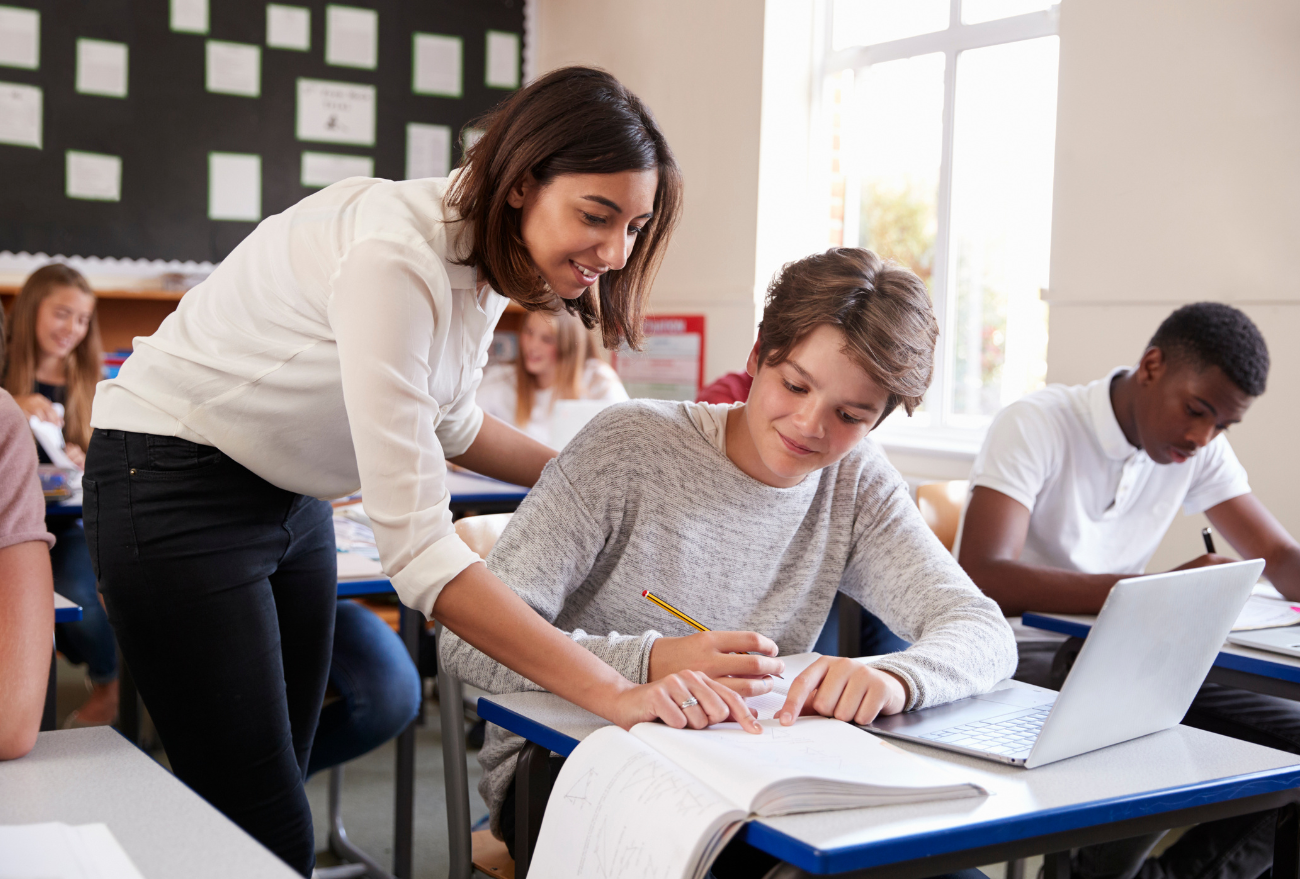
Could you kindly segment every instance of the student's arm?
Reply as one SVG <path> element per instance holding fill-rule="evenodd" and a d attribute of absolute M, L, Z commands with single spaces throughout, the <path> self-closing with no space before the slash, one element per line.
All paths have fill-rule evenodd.
<path fill-rule="evenodd" d="M 784 723 L 791 722 L 806 703 L 818 713 L 865 724 L 876 716 L 939 704 L 986 691 L 1015 671 L 1016 651 L 1013 633 L 997 606 L 977 589 L 927 527 L 905 485 L 891 471 L 874 479 L 884 497 L 868 489 L 854 526 L 853 548 L 840 583 L 840 589 L 881 619 L 893 631 L 913 644 L 908 650 L 868 660 L 823 657 L 797 678 L 779 715 Z M 878 467 L 887 467 L 882 454 Z"/>
<path fill-rule="evenodd" d="M 507 482 L 530 487 L 536 483 L 547 462 L 556 456 L 557 452 L 501 420 L 485 412 L 482 425 L 474 440 L 463 454 L 448 459 L 453 463 L 486 476 Z"/>
<path fill-rule="evenodd" d="M 1300 600 L 1300 546 L 1253 493 L 1247 493 L 1223 502 L 1207 510 L 1206 515 L 1212 524 L 1244 559 L 1262 558 L 1266 561 L 1265 575 L 1283 595 L 1292 600 Z"/>
<path fill-rule="evenodd" d="M 41 394 L 32 393 L 13 397 L 15 401 L 28 417 L 34 416 L 43 421 L 55 424 L 62 427 L 64 422 L 63 418 L 50 400 Z"/>
<path fill-rule="evenodd" d="M 1028 611 L 1081 614 L 1098 613 L 1113 585 L 1128 574 L 1083 574 L 1020 562 L 1030 520 L 1030 511 L 1019 502 L 994 489 L 979 486 L 974 489 L 965 516 L 958 562 L 980 589 L 997 603 L 1006 616 L 1016 616 Z"/>
<path fill-rule="evenodd" d="M 53 646 L 53 589 L 48 547 L 44 541 L 27 541 L 0 549 L 0 707 L 0 761 L 24 756 L 34 746 L 44 706 Z"/>

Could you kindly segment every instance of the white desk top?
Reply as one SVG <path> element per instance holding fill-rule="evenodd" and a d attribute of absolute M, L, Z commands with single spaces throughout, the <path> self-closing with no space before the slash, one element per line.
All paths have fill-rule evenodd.
<path fill-rule="evenodd" d="M 0 763 L 0 824 L 20 824 L 59 821 L 71 824 L 105 823 L 145 878 L 160 879 L 183 876 L 193 879 L 295 879 L 298 874 L 112 729 L 100 727 L 79 730 L 42 732 L 29 756 Z"/>
<path fill-rule="evenodd" d="M 75 602 L 57 593 L 53 593 L 54 605 L 55 610 L 76 608 L 79 607 Z"/>
<path fill-rule="evenodd" d="M 476 474 L 462 471 L 449 471 L 446 476 L 446 485 L 453 501 L 463 496 L 488 496 L 523 497 L 529 490 L 525 487 L 503 482 Z"/>
<path fill-rule="evenodd" d="M 1027 770 L 910 743 L 893 742 L 908 751 L 948 763 L 993 794 L 985 798 L 952 800 L 769 818 L 757 823 L 751 832 L 775 832 L 821 852 L 881 844 L 919 836 L 946 835 L 996 824 L 1018 838 L 1116 820 L 1135 797 L 1161 791 L 1201 787 L 1220 780 L 1294 766 L 1300 779 L 1300 757 L 1187 727 L 1180 727 L 1038 768 Z M 483 697 L 487 701 L 578 741 L 607 722 L 551 694 L 534 692 Z M 1108 802 L 1117 808 L 1115 817 L 1098 820 L 1110 807 L 1082 808 Z"/>
<path fill-rule="evenodd" d="M 1216 665 L 1225 665 L 1253 673 L 1295 680 L 1300 676 L 1300 657 L 1293 657 L 1283 654 L 1240 646 L 1225 641 L 1219 652 L 1220 656 L 1241 657 L 1245 662 L 1235 663 L 1216 660 Z M 1033 628 L 1044 628 L 1040 621 L 1050 623 L 1054 621 L 1064 624 L 1046 630 L 1086 638 L 1086 631 L 1096 622 L 1096 615 L 1076 615 L 1033 612 L 1022 617 L 1023 625 Z"/>

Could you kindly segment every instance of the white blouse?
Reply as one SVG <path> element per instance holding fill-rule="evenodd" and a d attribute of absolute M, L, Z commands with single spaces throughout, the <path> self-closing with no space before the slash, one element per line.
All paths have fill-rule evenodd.
<path fill-rule="evenodd" d="M 363 490 L 365 511 L 372 520 L 383 566 L 404 603 L 429 615 L 442 586 L 479 558 L 453 533 L 444 459 L 462 454 L 476 437 L 484 416 L 474 401 L 493 330 L 508 301 L 489 289 L 477 295 L 475 269 L 450 262 L 469 248 L 442 202 L 451 179 L 403 181 L 352 178 L 330 186 L 262 222 L 203 283 L 189 291 L 153 336 L 139 338 L 116 379 L 100 383 L 92 412 L 93 427 L 179 437 L 215 447 L 271 484 L 293 492 L 329 499 Z"/>
<path fill-rule="evenodd" d="M 511 424 L 515 424 L 517 397 L 517 372 L 514 364 L 501 364 L 487 368 L 477 394 L 477 402 L 483 411 Z M 611 404 L 628 400 L 629 396 L 614 370 L 600 358 L 588 358 L 584 368 L 583 384 L 585 389 L 581 399 Z M 551 444 L 553 405 L 552 388 L 536 390 L 528 424 L 518 426 L 520 430 L 542 443 Z"/>

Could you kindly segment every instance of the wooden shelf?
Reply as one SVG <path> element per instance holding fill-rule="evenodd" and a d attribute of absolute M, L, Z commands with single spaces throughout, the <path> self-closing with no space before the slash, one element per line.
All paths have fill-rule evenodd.
<path fill-rule="evenodd" d="M 177 302 L 183 297 L 183 291 L 173 291 L 158 289 L 124 289 L 108 290 L 98 289 L 94 291 L 97 299 L 106 300 L 144 300 Z M 17 286 L 7 285 L 0 285 L 0 296 L 11 297 L 15 296 L 20 292 L 21 288 Z"/>

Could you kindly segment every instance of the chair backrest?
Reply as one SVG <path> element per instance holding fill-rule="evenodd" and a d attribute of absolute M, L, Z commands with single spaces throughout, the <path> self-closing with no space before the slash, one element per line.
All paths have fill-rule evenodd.
<path fill-rule="evenodd" d="M 454 525 L 457 534 L 467 546 L 481 557 L 486 558 L 513 515 L 512 513 L 502 513 L 467 517 L 457 520 Z"/>
<path fill-rule="evenodd" d="M 917 502 L 922 515 L 927 524 L 946 548 L 951 552 L 955 543 L 968 493 L 969 484 L 968 480 L 933 481 L 917 487 Z"/>

